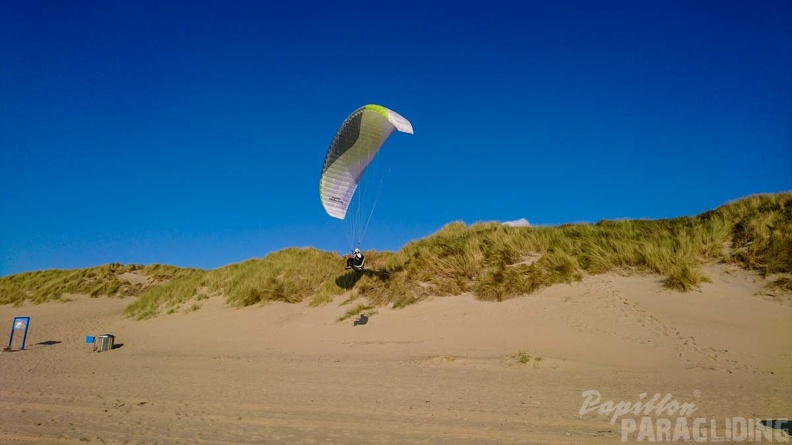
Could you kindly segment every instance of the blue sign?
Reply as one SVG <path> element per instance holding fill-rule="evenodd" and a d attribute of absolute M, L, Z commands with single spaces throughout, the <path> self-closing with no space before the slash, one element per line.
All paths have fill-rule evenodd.
<path fill-rule="evenodd" d="M 11 348 L 13 340 L 14 332 L 18 330 L 24 330 L 23 338 L 22 343 L 20 350 L 24 350 L 30 321 L 30 317 L 15 317 L 12 324 L 12 327 L 8 345 L 9 350 Z"/>

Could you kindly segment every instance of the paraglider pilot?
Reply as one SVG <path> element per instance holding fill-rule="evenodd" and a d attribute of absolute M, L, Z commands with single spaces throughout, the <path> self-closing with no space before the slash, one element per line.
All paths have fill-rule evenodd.
<path fill-rule="evenodd" d="M 365 259 L 360 250 L 361 249 L 355 248 L 352 256 L 346 260 L 346 269 L 350 269 L 353 268 L 357 270 L 362 270 L 365 263 Z"/>

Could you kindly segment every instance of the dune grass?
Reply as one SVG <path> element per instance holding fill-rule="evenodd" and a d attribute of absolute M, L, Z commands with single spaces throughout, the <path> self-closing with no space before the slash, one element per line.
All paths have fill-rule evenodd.
<path fill-rule="evenodd" d="M 544 359 L 540 356 L 532 356 L 525 351 L 522 350 L 512 356 L 511 359 L 515 362 L 519 364 L 527 364 L 533 361 L 538 363 Z"/>
<path fill-rule="evenodd" d="M 145 266 L 113 263 L 92 268 L 65 270 L 48 270 L 22 273 L 0 279 L 0 304 L 21 304 L 24 300 L 36 303 L 62 299 L 68 294 L 79 294 L 94 297 L 113 297 L 136 296 L 142 293 L 146 286 L 142 283 L 133 283 L 122 278 L 122 274 L 135 273 L 148 278 L 153 283 L 158 283 L 193 273 L 194 269 L 185 269 L 172 266 L 155 265 Z"/>
<path fill-rule="evenodd" d="M 358 304 L 358 305 L 346 311 L 343 315 L 338 318 L 338 321 L 343 321 L 355 316 L 359 315 L 364 312 L 373 310 L 375 307 L 370 305 Z"/>
<path fill-rule="evenodd" d="M 395 287 L 397 292 L 380 289 L 368 290 L 380 301 L 401 303 L 404 293 L 420 296 L 474 293 L 479 299 L 499 301 L 532 292 L 549 285 L 579 280 L 586 274 L 597 274 L 614 271 L 633 273 L 651 273 L 665 276 L 664 285 L 672 290 L 689 291 L 710 280 L 701 272 L 700 265 L 710 261 L 732 262 L 763 274 L 790 272 L 792 264 L 792 192 L 772 195 L 757 195 L 734 202 L 698 216 L 659 220 L 602 221 L 595 224 L 573 224 L 556 227 L 511 227 L 493 223 L 482 223 L 466 227 L 461 223 L 450 224 L 434 235 L 407 245 L 392 261 L 392 266 L 403 271 L 382 285 L 386 288 Z"/>
<path fill-rule="evenodd" d="M 343 270 L 343 257 L 311 248 L 290 248 L 254 259 L 208 271 L 157 265 L 145 266 L 112 264 L 83 270 L 33 272 L 0 278 L 0 304 L 57 300 L 68 294 L 87 294 L 93 296 L 138 296 L 128 308 L 125 315 L 138 319 L 153 317 L 164 311 L 168 312 L 191 300 L 223 295 L 229 305 L 240 307 L 275 301 L 294 303 L 307 300 L 313 306 L 330 303 L 336 296 L 348 294 L 349 300 L 364 299 L 367 306 L 390 305 L 401 308 L 428 297 L 473 294 L 480 300 L 499 301 L 525 295 L 554 284 L 575 282 L 584 276 L 610 272 L 655 274 L 661 276 L 663 285 L 675 291 L 688 292 L 709 281 L 699 266 L 714 261 L 733 263 L 766 277 L 792 274 L 792 192 L 753 196 L 735 201 L 697 216 L 655 220 L 624 220 L 562 225 L 553 227 L 513 227 L 495 223 L 479 223 L 468 226 L 460 222 L 450 223 L 433 235 L 410 243 L 398 252 L 366 252 L 368 270 L 361 273 Z M 133 272 L 149 278 L 148 284 L 133 284 L 118 277 L 126 272 Z M 774 284 L 776 290 L 785 291 L 789 286 L 787 277 Z"/>
<path fill-rule="evenodd" d="M 669 276 L 663 280 L 663 283 L 666 288 L 683 292 L 687 292 L 698 288 L 701 283 L 707 282 L 711 282 L 710 278 L 703 274 L 701 270 L 689 264 L 682 264 L 674 270 L 670 272 Z"/>
<path fill-rule="evenodd" d="M 782 277 L 772 281 L 768 283 L 768 287 L 772 289 L 777 290 L 788 293 L 792 293 L 792 278 L 788 277 Z"/>
<path fill-rule="evenodd" d="M 149 318 L 156 315 L 161 306 L 175 306 L 202 295 L 223 295 L 229 305 L 239 307 L 248 306 L 270 301 L 278 301 L 294 303 L 315 295 L 333 295 L 343 293 L 342 287 L 329 285 L 328 281 L 338 274 L 339 256 L 310 248 L 305 249 L 289 248 L 266 256 L 262 259 L 253 259 L 212 270 L 181 276 L 165 285 L 148 289 L 142 293 L 138 299 L 127 308 L 126 315 L 138 319 Z"/>

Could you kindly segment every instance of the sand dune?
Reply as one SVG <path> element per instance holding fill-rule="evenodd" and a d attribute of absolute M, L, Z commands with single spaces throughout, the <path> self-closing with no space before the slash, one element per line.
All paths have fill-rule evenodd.
<path fill-rule="evenodd" d="M 348 308 L 337 302 L 316 308 L 278 303 L 240 309 L 227 308 L 219 298 L 200 301 L 201 308 L 137 322 L 121 317 L 130 299 L 93 299 L 75 295 L 70 302 L 0 308 L 0 328 L 15 316 L 31 316 L 27 350 L 0 353 L 0 443 L 164 443 L 446 443 L 450 444 L 551 443 L 619 443 L 621 424 L 595 411 L 580 415 L 584 390 L 598 390 L 603 400 L 638 401 L 640 393 L 662 393 L 696 405 L 695 417 L 792 418 L 792 307 L 756 295 L 762 284 L 745 272 L 712 265 L 707 271 L 714 281 L 687 295 L 663 290 L 657 277 L 606 275 L 585 278 L 582 282 L 556 286 L 536 294 L 499 303 L 480 302 L 469 296 L 437 298 L 398 310 L 379 307 L 364 326 L 337 320 Z M 94 354 L 86 335 L 116 334 L 117 349 Z"/>

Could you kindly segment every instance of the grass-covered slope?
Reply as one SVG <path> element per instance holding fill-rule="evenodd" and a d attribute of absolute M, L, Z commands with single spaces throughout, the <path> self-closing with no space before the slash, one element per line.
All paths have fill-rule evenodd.
<path fill-rule="evenodd" d="M 369 270 L 359 274 L 343 270 L 343 261 L 338 255 L 309 248 L 290 248 L 256 259 L 208 271 L 161 266 L 124 266 L 115 264 L 80 270 L 31 272 L 0 279 L 0 303 L 41 302 L 60 298 L 69 293 L 112 296 L 135 295 L 139 297 L 126 311 L 133 318 L 147 318 L 164 311 L 171 311 L 187 301 L 213 295 L 223 295 L 231 305 L 245 306 L 267 301 L 299 302 L 308 299 L 313 304 L 320 304 L 348 291 L 372 304 L 408 305 L 431 295 L 456 295 L 471 292 L 481 299 L 498 301 L 526 294 L 552 284 L 579 280 L 586 274 L 597 274 L 615 270 L 638 273 L 654 273 L 663 276 L 666 287 L 685 292 L 708 280 L 699 267 L 704 262 L 717 261 L 734 263 L 770 279 L 774 289 L 784 292 L 792 291 L 792 192 L 748 197 L 696 216 L 661 220 L 602 221 L 595 224 L 572 224 L 555 227 L 512 227 L 494 223 L 480 223 L 467 227 L 462 223 L 451 223 L 434 235 L 411 243 L 398 252 L 366 252 Z M 131 272 L 138 279 L 128 281 Z"/>
<path fill-rule="evenodd" d="M 36 303 L 62 299 L 70 294 L 88 295 L 92 297 L 107 296 L 118 297 L 139 295 L 147 288 L 200 273 L 200 270 L 158 265 L 145 266 L 139 265 L 125 265 L 114 263 L 85 269 L 61 270 L 49 270 L 23 273 L 0 278 L 0 304 L 19 304 L 26 300 Z"/>
<path fill-rule="evenodd" d="M 792 193 L 755 196 L 737 201 L 697 216 L 663 220 L 600 221 L 596 224 L 574 224 L 555 227 L 513 227 L 492 223 L 466 227 L 460 223 L 450 224 L 433 236 L 412 243 L 380 265 L 395 271 L 388 280 L 360 279 L 367 295 L 377 303 L 394 302 L 398 304 L 428 295 L 453 295 L 472 291 L 480 299 L 499 300 L 529 293 L 547 285 L 578 280 L 585 274 L 596 274 L 616 270 L 656 273 L 665 277 L 665 286 L 684 292 L 707 280 L 698 266 L 704 262 L 716 260 L 737 263 L 764 276 L 792 272 Z"/>
<path fill-rule="evenodd" d="M 246 306 L 268 301 L 299 302 L 310 296 L 343 292 L 332 281 L 342 267 L 340 258 L 336 255 L 313 249 L 289 248 L 266 256 L 262 259 L 254 259 L 208 271 L 183 277 L 172 281 L 167 284 L 147 289 L 136 302 L 128 307 L 127 314 L 136 318 L 146 318 L 157 314 L 161 307 L 173 308 L 195 297 L 200 298 L 213 295 L 223 295 L 231 306 Z"/>

